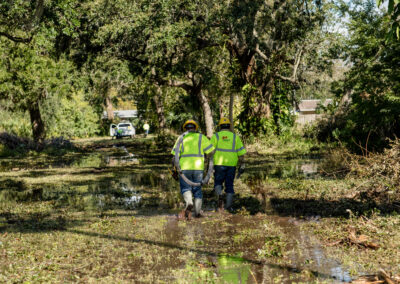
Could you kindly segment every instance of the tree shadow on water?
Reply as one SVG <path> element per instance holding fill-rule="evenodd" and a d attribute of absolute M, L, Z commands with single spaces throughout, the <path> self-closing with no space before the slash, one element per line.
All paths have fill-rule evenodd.
<path fill-rule="evenodd" d="M 265 206 L 262 201 L 252 196 L 248 196 L 244 197 L 237 195 L 234 200 L 233 208 L 234 212 L 244 209 L 252 215 L 254 215 L 260 212 L 264 212 L 265 210 Z"/>
<path fill-rule="evenodd" d="M 373 200 L 365 200 L 361 201 L 348 198 L 344 198 L 337 200 L 313 199 L 306 199 L 306 200 L 291 198 L 271 198 L 270 203 L 273 210 L 281 216 L 293 216 L 297 217 L 304 216 L 338 217 L 348 217 L 352 214 L 359 215 L 369 215 L 374 212 L 378 212 L 383 215 L 393 214 L 393 212 L 400 213 L 400 204 L 395 202 L 389 203 L 384 202 L 382 203 L 378 203 Z"/>
<path fill-rule="evenodd" d="M 174 249 L 185 252 L 189 252 L 218 258 L 219 257 L 219 253 L 199 248 L 192 248 L 172 243 L 164 242 L 160 241 L 143 239 L 124 236 L 112 235 L 93 232 L 84 231 L 73 229 L 66 230 L 71 233 L 110 240 L 115 240 L 128 242 L 133 243 L 140 243 L 159 247 L 163 247 L 169 249 Z M 264 261 L 260 261 L 249 258 L 241 258 L 246 264 L 253 264 L 261 267 L 266 266 L 270 268 L 278 270 L 282 273 L 288 273 L 292 274 L 295 273 L 300 275 L 305 270 L 292 265 L 281 264 Z M 326 279 L 336 279 L 334 276 L 313 270 L 307 270 L 307 272 L 312 274 L 315 277 Z"/>

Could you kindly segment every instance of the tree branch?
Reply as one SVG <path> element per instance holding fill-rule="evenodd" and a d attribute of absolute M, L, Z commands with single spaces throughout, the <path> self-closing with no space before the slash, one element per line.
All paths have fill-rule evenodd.
<path fill-rule="evenodd" d="M 4 32 L 0 32 L 0 36 L 3 36 L 14 42 L 18 42 L 27 43 L 31 42 L 32 38 L 32 36 L 28 37 L 30 38 L 25 38 L 13 36 L 9 34 Z"/>
<path fill-rule="evenodd" d="M 259 44 L 257 44 L 255 50 L 255 51 L 260 57 L 266 61 L 268 60 L 268 58 L 259 48 Z"/>
<path fill-rule="evenodd" d="M 295 79 L 292 77 L 288 77 L 278 74 L 276 76 L 281 79 L 285 81 L 291 82 L 291 83 L 295 84 L 297 83 L 296 79 Z"/>
<path fill-rule="evenodd" d="M 300 63 L 302 56 L 303 52 L 303 48 L 301 48 L 297 54 L 295 60 L 295 65 L 294 65 L 292 78 L 296 80 L 297 78 L 297 73 L 298 67 Z"/>
<path fill-rule="evenodd" d="M 168 85 L 172 87 L 178 87 L 182 88 L 187 91 L 190 91 L 193 87 L 194 86 L 188 83 L 183 81 L 173 80 L 169 79 L 171 80 L 168 80 Z"/>
<path fill-rule="evenodd" d="M 293 72 L 291 77 L 287 77 L 279 74 L 277 74 L 277 77 L 285 81 L 286 81 L 290 82 L 294 84 L 298 84 L 297 75 L 298 68 L 301 61 L 302 56 L 303 52 L 303 47 L 301 47 L 299 51 L 296 54 L 294 61 Z"/>

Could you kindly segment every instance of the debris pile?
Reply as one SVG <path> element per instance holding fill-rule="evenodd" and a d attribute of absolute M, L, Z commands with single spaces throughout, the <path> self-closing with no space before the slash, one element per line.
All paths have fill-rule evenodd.
<path fill-rule="evenodd" d="M 75 147 L 70 140 L 66 139 L 63 137 L 56 137 L 42 141 L 36 142 L 29 138 L 21 137 L 5 132 L 0 132 L 0 144 L 5 146 L 8 149 L 12 151 L 22 152 L 31 151 L 31 150 L 40 152 L 46 149 L 66 149 L 70 150 L 75 149 Z"/>
<path fill-rule="evenodd" d="M 370 240 L 369 237 L 363 234 L 357 234 L 356 230 L 354 227 L 350 227 L 348 231 L 348 237 L 345 238 L 330 244 L 327 245 L 330 246 L 335 246 L 339 244 L 355 245 L 356 246 L 360 248 L 379 249 L 380 245 Z"/>
<path fill-rule="evenodd" d="M 358 284 L 376 284 L 380 283 L 385 284 L 396 284 L 400 283 L 400 277 L 398 276 L 395 277 L 391 276 L 386 272 L 382 269 L 380 269 L 377 274 L 378 275 L 365 275 L 351 281 L 351 283 Z"/>
<path fill-rule="evenodd" d="M 372 153 L 365 150 L 363 156 L 353 154 L 343 148 L 334 150 L 328 155 L 326 165 L 322 165 L 322 172 L 329 176 L 354 176 L 362 182 L 350 189 L 347 197 L 351 199 L 356 199 L 384 204 L 392 204 L 393 209 L 400 208 L 400 139 L 396 139 L 390 142 L 390 148 L 386 149 L 383 153 Z"/>
<path fill-rule="evenodd" d="M 354 157 L 351 161 L 351 168 L 352 172 L 365 181 L 362 184 L 358 185 L 354 193 L 354 197 L 358 197 L 361 199 L 389 203 L 400 208 L 400 139 L 397 139 L 390 142 L 391 147 L 383 152 L 383 153 L 369 154 L 362 157 Z"/>
<path fill-rule="evenodd" d="M 5 132 L 1 132 L 0 135 L 0 144 L 2 144 L 11 150 L 23 149 L 24 148 L 30 150 L 34 150 L 36 147 L 35 143 L 30 139 L 21 137 Z"/>

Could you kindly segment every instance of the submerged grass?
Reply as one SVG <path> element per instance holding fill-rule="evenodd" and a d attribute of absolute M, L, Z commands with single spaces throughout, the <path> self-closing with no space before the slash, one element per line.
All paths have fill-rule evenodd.
<path fill-rule="evenodd" d="M 179 283 L 207 282 L 214 283 L 265 282 L 269 283 L 296 282 L 330 283 L 336 280 L 329 272 L 320 271 L 315 259 L 307 252 L 308 234 L 314 233 L 332 258 L 338 258 L 354 276 L 363 273 L 375 273 L 379 267 L 396 274 L 399 266 L 399 215 L 390 211 L 386 204 L 375 204 L 351 198 L 351 192 L 363 181 L 353 177 L 336 177 L 320 175 L 321 155 L 326 148 L 308 141 L 297 143 L 289 140 L 284 146 L 274 142 L 271 148 L 259 145 L 248 146 L 246 174 L 235 182 L 237 194 L 234 204 L 235 214 L 218 214 L 209 212 L 215 205 L 211 184 L 204 187 L 206 217 L 187 222 L 177 222 L 175 215 L 183 205 L 178 185 L 168 174 L 170 159 L 166 141 L 157 142 L 152 138 L 115 140 L 99 138 L 73 142 L 79 151 L 61 156 L 30 156 L 26 159 L 5 158 L 0 160 L 0 258 L 0 282 L 86 282 L 152 283 L 156 282 Z M 373 250 L 349 243 L 348 232 L 353 226 L 357 236 L 366 235 L 368 239 L 379 244 L 379 249 Z M 125 147 L 139 162 L 130 161 L 121 146 Z"/>

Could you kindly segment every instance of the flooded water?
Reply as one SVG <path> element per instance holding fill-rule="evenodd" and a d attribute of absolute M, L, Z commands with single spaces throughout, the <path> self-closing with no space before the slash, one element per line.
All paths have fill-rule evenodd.
<path fill-rule="evenodd" d="M 301 230 L 296 220 L 292 218 L 273 216 L 251 216 L 229 215 L 222 216 L 218 213 L 208 212 L 205 218 L 191 221 L 183 226 L 174 218 L 170 218 L 164 229 L 167 237 L 166 242 L 178 246 L 183 244 L 179 240 L 185 235 L 184 245 L 190 248 L 199 255 L 197 264 L 199 277 L 208 272 L 201 269 L 205 267 L 212 268 L 212 273 L 218 276 L 223 283 L 288 283 L 310 281 L 314 283 L 317 279 L 326 283 L 337 283 L 350 282 L 351 278 L 348 272 L 335 260 L 326 257 L 320 244 L 305 232 Z M 290 236 L 289 242 L 285 245 L 289 247 L 290 254 L 285 256 L 285 262 L 279 257 L 273 257 L 266 260 L 259 260 L 257 253 L 263 246 L 267 236 L 254 234 L 266 223 L 273 223 L 283 229 L 285 235 Z M 253 233 L 251 241 L 237 242 L 228 241 L 242 238 L 243 229 Z M 231 253 L 217 253 L 225 246 L 229 246 Z M 222 236 L 226 237 L 229 244 L 223 244 Z M 218 248 L 218 244 L 223 245 Z"/>
<path fill-rule="evenodd" d="M 276 158 L 261 162 L 257 165 L 250 167 L 249 171 L 249 175 L 259 178 L 266 175 L 271 177 L 282 178 L 317 178 L 320 174 L 320 168 L 324 161 L 321 157 L 315 156 L 317 157 L 308 157 L 292 159 L 282 158 Z"/>
<path fill-rule="evenodd" d="M 339 282 L 350 282 L 351 278 L 349 272 L 345 270 L 337 260 L 326 257 L 323 249 L 320 243 L 306 232 L 302 231 L 299 227 L 299 223 L 307 221 L 301 221 L 288 217 L 281 217 L 275 216 L 274 219 L 275 223 L 281 227 L 287 235 L 292 236 L 290 245 L 297 248 L 290 256 L 294 264 L 301 269 L 306 269 L 310 271 L 315 275 L 323 279 L 327 278 Z"/>
<path fill-rule="evenodd" d="M 174 215 L 181 202 L 178 183 L 166 177 L 164 172 L 133 173 L 113 178 L 106 178 L 100 181 L 75 184 L 44 185 L 39 188 L 25 188 L 19 185 L 1 191 L 0 200 L 33 201 L 52 201 L 56 208 L 65 207 L 83 211 L 88 210 L 102 211 L 115 209 L 136 210 L 140 213 L 141 208 L 153 208 L 168 210 L 171 214 L 162 232 L 166 236 L 165 243 L 193 252 L 197 269 L 195 273 L 212 273 L 225 283 L 289 283 L 311 279 L 318 279 L 330 283 L 351 282 L 350 274 L 336 260 L 326 257 L 321 244 L 307 233 L 301 230 L 300 222 L 305 222 L 289 217 L 280 217 L 271 212 L 261 218 L 257 216 L 222 215 L 212 212 L 205 212 L 206 217 L 183 223 L 178 222 Z M 96 153 L 49 161 L 36 161 L 33 165 L 30 161 L 0 160 L 0 167 L 2 171 L 35 168 L 69 167 L 78 168 L 90 168 L 113 167 L 123 165 L 140 165 L 140 159 L 131 150 L 124 147 L 117 147 L 118 153 Z M 254 166 L 246 174 L 253 178 L 268 176 L 283 178 L 296 177 L 308 179 L 318 177 L 321 158 L 306 158 L 287 160 L 273 159 L 261 168 Z M 285 242 L 290 249 L 290 254 L 285 256 L 286 263 L 282 261 L 278 250 L 274 256 L 273 251 L 263 251 L 269 238 L 261 233 L 263 224 L 272 224 L 280 228 L 289 239 Z M 177 265 L 166 262 L 159 269 L 168 269 Z M 260 261 L 260 254 L 270 254 L 273 256 Z M 184 267 L 188 264 L 183 261 L 180 265 Z"/>
<path fill-rule="evenodd" d="M 0 172 L 39 169 L 65 168 L 69 167 L 74 168 L 86 168 L 93 167 L 97 168 L 102 167 L 124 165 L 138 165 L 140 162 L 139 158 L 133 153 L 133 149 L 129 149 L 124 146 L 113 147 L 111 151 L 104 152 L 100 151 L 88 154 L 76 153 L 72 153 L 64 156 L 38 157 L 0 158 Z"/>

